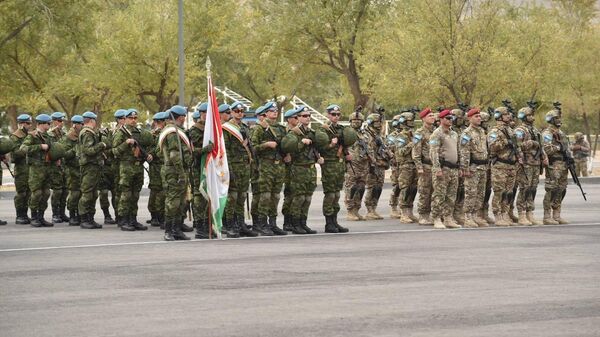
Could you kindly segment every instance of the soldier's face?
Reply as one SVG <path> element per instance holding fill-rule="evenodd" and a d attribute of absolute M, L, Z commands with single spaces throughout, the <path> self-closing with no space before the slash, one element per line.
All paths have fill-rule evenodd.
<path fill-rule="evenodd" d="M 271 109 L 267 111 L 265 115 L 266 115 L 266 118 L 273 120 L 275 120 L 277 118 L 278 112 L 276 109 Z"/>
<path fill-rule="evenodd" d="M 530 114 L 526 116 L 526 121 L 529 123 L 533 123 L 535 119 L 534 115 L 532 114 Z"/>
<path fill-rule="evenodd" d="M 294 127 L 298 125 L 298 120 L 297 116 L 292 116 L 294 117 L 289 117 L 287 120 L 288 124 L 292 127 Z"/>
<path fill-rule="evenodd" d="M 72 124 L 73 128 L 77 131 L 80 131 L 83 125 L 79 123 L 74 123 Z"/>
<path fill-rule="evenodd" d="M 232 110 L 231 115 L 237 122 L 238 120 L 238 122 L 242 120 L 244 116 L 244 111 L 240 109 L 235 109 L 237 110 Z"/>
<path fill-rule="evenodd" d="M 363 121 L 359 119 L 354 119 L 352 120 L 351 121 L 351 127 L 353 127 L 355 129 L 359 129 L 362 125 Z"/>
<path fill-rule="evenodd" d="M 304 126 L 308 126 L 310 123 L 310 119 L 311 115 L 309 112 L 303 111 L 305 112 L 301 112 L 298 116 L 298 121 Z"/>
<path fill-rule="evenodd" d="M 136 126 L 137 124 L 137 117 L 136 115 L 132 115 L 127 117 L 125 123 L 130 126 Z"/>
<path fill-rule="evenodd" d="M 474 115 L 469 118 L 470 124 L 476 126 L 480 126 L 481 124 L 481 116 L 479 114 L 475 114 L 477 115 Z"/>
<path fill-rule="evenodd" d="M 341 112 L 339 111 L 330 111 L 328 114 L 328 116 L 329 120 L 333 123 L 337 123 L 339 121 L 341 114 Z"/>
<path fill-rule="evenodd" d="M 48 123 L 38 123 L 37 127 L 40 131 L 45 132 L 50 128 L 50 124 Z"/>
<path fill-rule="evenodd" d="M 425 124 L 432 125 L 435 121 L 435 115 L 432 113 L 430 113 L 427 115 L 422 119 Z"/>
<path fill-rule="evenodd" d="M 31 125 L 32 123 L 30 122 L 24 122 L 20 123 L 21 128 L 25 131 L 29 131 L 30 127 L 31 129 Z"/>

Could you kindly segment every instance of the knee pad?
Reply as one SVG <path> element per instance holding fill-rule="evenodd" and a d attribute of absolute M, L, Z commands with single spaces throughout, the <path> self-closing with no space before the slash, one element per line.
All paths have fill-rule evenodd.
<path fill-rule="evenodd" d="M 357 191 L 359 195 L 359 198 L 362 200 L 365 193 L 365 187 L 362 187 L 357 190 Z"/>
<path fill-rule="evenodd" d="M 382 188 L 378 186 L 374 187 L 373 187 L 372 193 L 374 199 L 375 198 L 377 201 L 380 197 L 382 192 Z"/>

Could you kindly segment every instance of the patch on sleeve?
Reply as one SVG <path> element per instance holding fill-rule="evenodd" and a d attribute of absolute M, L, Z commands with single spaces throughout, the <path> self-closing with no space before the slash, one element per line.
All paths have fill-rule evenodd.
<path fill-rule="evenodd" d="M 551 134 L 544 134 L 544 142 L 547 143 L 552 143 L 553 137 Z"/>
<path fill-rule="evenodd" d="M 413 137 L 413 143 L 415 144 L 419 143 L 422 139 L 422 135 L 420 134 L 415 134 Z"/>
<path fill-rule="evenodd" d="M 498 137 L 497 133 L 495 132 L 491 132 L 488 136 L 488 142 L 491 143 L 495 141 Z"/>
<path fill-rule="evenodd" d="M 471 137 L 469 135 L 465 134 L 463 134 L 461 138 L 461 145 L 466 145 L 471 139 Z"/>
<path fill-rule="evenodd" d="M 388 135 L 386 139 L 387 143 L 390 144 L 394 144 L 396 140 L 395 137 L 394 137 L 390 135 Z"/>
<path fill-rule="evenodd" d="M 429 144 L 432 145 L 437 145 L 439 144 L 439 140 L 436 138 L 432 138 L 431 140 L 430 138 Z"/>
<path fill-rule="evenodd" d="M 524 135 L 525 135 L 523 131 L 518 129 L 518 130 L 515 131 L 516 137 L 521 140 L 524 139 Z"/>
<path fill-rule="evenodd" d="M 400 137 L 396 139 L 397 141 L 397 143 L 399 147 L 403 147 L 407 143 L 406 139 L 405 139 L 401 137 Z"/>

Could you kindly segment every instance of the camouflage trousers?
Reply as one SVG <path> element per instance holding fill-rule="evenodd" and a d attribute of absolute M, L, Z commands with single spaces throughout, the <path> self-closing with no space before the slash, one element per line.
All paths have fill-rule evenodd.
<path fill-rule="evenodd" d="M 290 207 L 290 215 L 297 219 L 307 219 L 309 209 L 312 199 L 312 197 L 317 185 L 317 175 L 315 165 L 313 164 L 306 166 L 296 165 L 292 165 L 290 169 L 291 174 L 290 185 L 290 192 L 292 201 Z"/>
<path fill-rule="evenodd" d="M 455 219 L 459 217 L 463 214 L 464 210 L 465 194 L 465 190 L 464 177 L 463 177 L 459 175 L 458 179 L 457 192 L 457 196 L 455 202 L 453 213 Z"/>
<path fill-rule="evenodd" d="M 284 188 L 283 192 L 284 198 L 281 212 L 283 215 L 287 215 L 291 214 L 290 211 L 290 206 L 292 202 L 292 199 L 290 187 L 290 178 L 291 166 L 286 165 L 286 173 L 284 181 Z"/>
<path fill-rule="evenodd" d="M 431 212 L 431 200 L 433 191 L 431 165 L 423 165 L 423 174 L 418 175 L 417 187 L 418 193 L 419 199 L 418 197 L 417 209 L 419 214 L 427 214 Z"/>
<path fill-rule="evenodd" d="M 99 199 L 100 205 L 102 210 L 108 210 L 111 204 L 111 202 L 116 213 L 118 207 L 116 186 L 119 182 L 115 183 L 115 171 L 114 164 L 103 165 L 100 181 L 98 185 L 99 195 Z M 109 201 L 109 191 L 111 195 L 111 197 Z"/>
<path fill-rule="evenodd" d="M 31 191 L 31 196 L 29 202 L 29 208 L 33 211 L 45 211 L 48 206 L 48 200 L 50 196 L 50 185 L 51 179 L 50 174 L 51 170 L 49 165 L 39 164 L 32 164 L 29 168 L 29 177 L 28 184 Z"/>
<path fill-rule="evenodd" d="M 488 214 L 490 203 L 490 198 L 492 194 L 492 188 L 491 173 L 491 169 L 488 165 L 488 167 L 486 171 L 486 180 L 484 196 L 482 208 L 485 214 Z"/>
<path fill-rule="evenodd" d="M 181 167 L 163 165 L 161 168 L 161 173 L 165 195 L 165 217 L 168 219 L 178 219 L 185 216 L 187 185 L 188 187 L 187 175 Z M 127 213 L 119 213 L 122 214 L 129 214 Z"/>
<path fill-rule="evenodd" d="M 543 201 L 544 210 L 556 209 L 560 207 L 563 199 L 566 193 L 568 174 L 568 170 L 565 161 L 557 161 L 547 167 L 546 166 L 545 183 L 545 195 Z"/>
<path fill-rule="evenodd" d="M 208 221 L 208 204 L 207 200 L 200 191 L 200 186 L 201 166 L 195 166 L 192 171 L 191 179 L 193 180 L 192 203 L 191 207 L 192 209 L 192 213 L 194 217 L 194 221 Z"/>
<path fill-rule="evenodd" d="M 492 209 L 494 214 L 504 213 L 508 213 L 510 210 L 511 201 L 513 200 L 513 191 L 516 181 L 516 166 L 497 162 L 491 168 L 492 189 L 494 193 L 492 200 Z"/>
<path fill-rule="evenodd" d="M 265 160 L 262 160 L 259 168 L 258 191 L 259 198 L 258 205 L 258 215 L 262 217 L 276 217 L 278 213 L 277 211 L 281 192 L 285 176 L 286 165 L 280 161 L 277 163 Z"/>
<path fill-rule="evenodd" d="M 253 219 L 258 215 L 258 200 L 259 202 L 258 185 L 259 173 L 256 160 L 251 165 L 251 192 L 252 196 L 251 201 L 251 208 L 250 212 Z"/>
<path fill-rule="evenodd" d="M 244 207 L 250 182 L 250 178 L 251 172 L 247 169 L 249 164 L 245 163 L 229 163 L 229 169 L 230 175 L 228 196 L 224 214 L 227 219 L 234 219 L 234 214 L 244 219 Z"/>
<path fill-rule="evenodd" d="M 452 216 L 456 197 L 457 196 L 458 178 L 458 169 L 454 169 L 445 167 L 438 169 L 432 169 L 432 180 L 433 188 L 431 208 L 431 214 L 434 219 L 437 218 Z M 442 176 L 437 176 L 436 173 L 442 170 Z"/>
<path fill-rule="evenodd" d="M 62 210 L 66 207 L 66 203 L 68 191 L 67 187 L 66 176 L 63 166 L 57 166 L 57 162 L 53 162 L 50 167 L 51 172 L 50 174 L 51 180 L 50 187 L 52 191 L 51 198 L 51 205 L 53 212 Z"/>
<path fill-rule="evenodd" d="M 79 201 L 81 197 L 81 172 L 79 166 L 65 166 L 65 172 L 67 180 L 67 187 L 68 191 L 67 202 L 67 209 L 71 212 L 77 212 L 78 210 Z"/>
<path fill-rule="evenodd" d="M 340 209 L 339 201 L 340 197 L 340 192 L 344 186 L 345 164 L 343 160 L 333 159 L 335 160 L 328 159 L 321 166 L 321 177 L 324 195 L 322 209 L 323 215 L 328 216 L 336 215 Z"/>
<path fill-rule="evenodd" d="M 26 164 L 14 164 L 14 173 L 15 177 L 14 179 L 15 189 L 16 195 L 15 193 L 14 201 L 15 209 L 19 212 L 26 212 L 28 208 L 31 194 L 29 187 L 29 166 Z"/>
<path fill-rule="evenodd" d="M 97 187 L 101 174 L 101 165 L 87 164 L 80 167 L 81 177 L 81 195 L 78 206 L 79 212 L 80 215 L 91 214 L 91 215 L 95 214 L 96 201 L 98 197 Z"/>
<path fill-rule="evenodd" d="M 413 163 L 409 165 L 404 165 L 399 168 L 398 186 L 400 201 L 399 199 L 399 204 L 401 208 L 408 208 L 412 209 L 417 192 L 417 182 L 418 180 L 416 168 Z M 389 204 L 393 206 L 391 200 Z"/>
<path fill-rule="evenodd" d="M 575 171 L 578 177 L 586 177 L 588 176 L 587 163 L 587 159 L 575 159 Z"/>
<path fill-rule="evenodd" d="M 120 197 L 118 207 L 118 214 L 122 216 L 137 216 L 138 208 L 138 204 L 140 192 L 143 185 L 144 177 L 144 169 L 140 162 L 121 162 L 119 172 L 119 183 Z M 185 189 L 184 187 L 183 198 L 185 198 Z"/>
<path fill-rule="evenodd" d="M 150 191 L 147 207 L 149 212 L 154 213 L 164 213 L 165 203 L 165 193 L 163 187 L 161 171 L 162 165 L 160 164 L 154 163 L 149 165 L 149 182 L 148 187 Z"/>
<path fill-rule="evenodd" d="M 361 207 L 363 197 L 366 190 L 366 179 L 369 172 L 369 162 L 366 160 L 357 160 L 352 162 L 352 169 L 348 169 L 345 174 L 345 205 L 348 210 L 353 209 L 359 210 Z"/>
<path fill-rule="evenodd" d="M 539 182 L 540 166 L 538 165 L 520 165 L 517 169 L 516 183 L 518 187 L 517 208 L 519 212 L 533 211 L 535 208 L 534 202 L 537 191 L 537 187 Z"/>
<path fill-rule="evenodd" d="M 471 166 L 471 176 L 464 176 L 464 213 L 474 213 L 480 210 L 483 206 L 483 202 L 485 194 L 487 175 L 487 166 Z"/>
<path fill-rule="evenodd" d="M 400 195 L 400 189 L 398 185 L 399 173 L 399 169 L 397 165 L 393 164 L 392 163 L 390 177 L 390 181 L 392 185 L 392 192 L 390 196 L 389 203 L 390 206 L 395 207 L 393 206 L 398 206 Z"/>
<path fill-rule="evenodd" d="M 367 178 L 366 187 L 367 193 L 365 199 L 365 205 L 368 207 L 376 207 L 378 203 L 379 199 L 381 195 L 384 182 L 385 172 L 385 168 L 380 166 L 374 166 L 373 170 L 368 174 Z"/>

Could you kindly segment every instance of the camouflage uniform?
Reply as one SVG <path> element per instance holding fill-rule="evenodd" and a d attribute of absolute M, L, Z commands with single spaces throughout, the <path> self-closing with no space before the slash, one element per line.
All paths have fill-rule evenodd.
<path fill-rule="evenodd" d="M 545 181 L 545 189 L 546 193 L 543 200 L 544 214 L 544 224 L 564 224 L 569 223 L 561 217 L 561 207 L 562 201 L 566 193 L 568 176 L 567 161 L 571 156 L 568 138 L 557 126 L 551 124 L 542 133 L 543 148 L 549 159 L 549 164 L 546 168 Z M 545 118 L 548 122 L 548 113 Z"/>
<path fill-rule="evenodd" d="M 485 131 L 479 126 L 471 125 L 463 131 L 460 137 L 459 149 L 461 170 L 463 171 L 465 194 L 464 209 L 465 219 L 464 223 L 465 227 L 482 227 L 487 226 L 487 222 L 483 219 L 479 217 L 479 211 L 482 207 L 485 194 L 486 183 L 488 167 L 488 154 Z"/>
<path fill-rule="evenodd" d="M 165 194 L 163 187 L 161 172 L 161 169 L 163 165 L 163 159 L 158 146 L 159 137 L 163 127 L 157 127 L 152 130 L 154 145 L 153 149 L 150 153 L 154 159 L 149 164 L 149 182 L 148 187 L 150 191 L 148 202 L 148 210 L 151 214 L 151 220 L 150 224 L 153 226 L 164 226 Z"/>
<path fill-rule="evenodd" d="M 457 193 L 457 197 L 455 203 L 453 214 L 454 219 L 460 224 L 464 224 L 465 218 L 464 208 L 465 196 L 465 188 L 464 177 L 459 174 L 458 181 Z M 465 111 L 458 109 L 454 109 L 450 111 L 456 118 L 453 124 L 453 128 L 459 136 L 463 133 L 463 131 L 467 128 L 466 121 Z M 459 162 L 460 160 L 460 152 L 459 155 Z"/>
<path fill-rule="evenodd" d="M 79 131 L 72 127 L 63 137 L 61 141 L 65 148 L 65 156 L 63 159 L 67 184 L 66 184 L 68 192 L 67 199 L 67 208 L 69 212 L 69 225 L 80 225 L 78 206 L 81 195 L 81 175 L 78 155 L 79 139 Z"/>
<path fill-rule="evenodd" d="M 419 223 L 424 225 L 433 223 L 430 217 L 431 207 L 431 197 L 433 192 L 432 179 L 430 149 L 430 137 L 433 131 L 433 125 L 430 129 L 424 125 L 424 126 L 416 130 L 413 136 L 413 140 L 412 157 L 417 171 L 423 170 L 423 173 L 418 175 L 417 188 L 419 197 L 417 206 L 417 210 L 420 218 Z"/>
<path fill-rule="evenodd" d="M 28 134 L 23 128 L 19 128 L 11 134 L 9 138 L 13 142 L 15 147 L 11 154 L 11 161 L 14 165 L 14 181 L 16 193 L 14 199 L 14 203 L 16 211 L 16 224 L 29 224 L 30 222 L 27 213 L 31 193 L 28 182 L 29 178 L 29 166 L 27 163 L 27 157 L 25 149 L 20 148 Z"/>
<path fill-rule="evenodd" d="M 579 131 L 575 135 L 575 141 L 571 148 L 573 155 L 575 163 L 575 172 L 578 177 L 587 177 L 588 175 L 587 165 L 588 159 L 590 155 L 590 145 L 587 140 L 584 139 L 583 135 Z"/>
<path fill-rule="evenodd" d="M 51 196 L 52 220 L 55 223 L 61 223 L 69 220 L 65 213 L 66 201 L 68 192 L 66 180 L 66 176 L 62 160 L 58 159 L 51 162 L 50 169 L 51 170 L 50 175 L 51 180 L 50 185 L 52 192 Z M 52 143 L 57 143 L 63 138 L 64 134 L 62 127 L 54 126 L 48 130 L 47 134 Z"/>
<path fill-rule="evenodd" d="M 98 133 L 100 141 L 107 144 L 107 148 L 102 153 L 102 157 L 104 161 L 101 174 L 100 181 L 98 184 L 100 206 L 103 212 L 105 224 L 114 224 L 115 222 L 110 213 L 109 210 L 111 203 L 116 216 L 118 206 L 116 185 L 115 182 L 115 166 L 118 167 L 118 163 L 111 150 L 113 135 L 113 131 L 107 128 L 103 128 Z M 111 196 L 109 201 L 109 191 Z"/>
<path fill-rule="evenodd" d="M 403 113 L 400 118 L 400 122 L 402 129 L 391 141 L 394 149 L 396 168 L 399 172 L 398 185 L 401 212 L 400 221 L 404 223 L 409 223 L 418 222 L 417 218 L 413 214 L 413 205 L 417 192 L 417 173 L 415 164 L 412 155 L 412 149 L 414 145 L 413 140 L 413 134 L 411 126 L 402 125 L 407 123 L 407 118 L 413 118 L 411 113 Z"/>
<path fill-rule="evenodd" d="M 102 151 L 108 146 L 105 143 L 101 142 L 98 133 L 92 128 L 88 126 L 84 126 L 79 134 L 79 142 L 78 153 L 81 177 L 81 196 L 79 200 L 78 209 L 81 220 L 80 227 L 90 229 L 103 227 L 94 221 L 94 216 L 96 209 L 96 201 L 98 197 L 98 185 L 101 175 L 103 163 Z"/>
<path fill-rule="evenodd" d="M 392 185 L 392 192 L 390 196 L 389 203 L 391 209 L 390 218 L 400 218 L 400 214 L 398 210 L 398 206 L 400 194 L 400 190 L 398 186 L 399 170 L 396 161 L 396 146 L 395 142 L 396 138 L 400 135 L 401 129 L 395 129 L 387 135 L 386 140 L 386 144 L 390 157 L 390 166 L 391 170 L 390 175 L 390 181 Z M 397 120 L 393 120 L 392 124 L 397 123 Z M 397 115 L 393 117 L 396 119 Z"/>
<path fill-rule="evenodd" d="M 375 161 L 371 163 L 371 164 L 366 184 L 367 194 L 365 200 L 365 204 L 368 211 L 366 218 L 367 219 L 375 220 L 383 218 L 375 211 L 382 192 L 385 176 L 385 172 L 389 167 L 389 153 L 378 130 L 369 126 L 366 131 L 368 151 L 374 154 Z"/>
<path fill-rule="evenodd" d="M 352 157 L 350 164 L 352 168 L 347 170 L 345 176 L 345 202 L 348 213 L 348 220 L 366 220 L 358 212 L 361 207 L 362 201 L 366 188 L 366 181 L 369 171 L 370 163 L 375 161 L 373 154 L 368 151 L 367 142 L 367 137 L 363 131 L 357 130 L 358 135 L 358 139 L 348 150 Z"/>
<path fill-rule="evenodd" d="M 340 140 L 342 137 L 344 127 L 338 124 L 327 123 L 321 126 L 314 131 L 318 132 L 322 132 L 326 135 L 328 140 L 326 145 L 322 146 L 318 146 L 318 150 L 324 162 L 321 166 L 321 178 L 324 196 L 322 208 L 323 215 L 328 219 L 332 216 L 337 222 L 337 215 L 340 209 L 339 200 L 340 196 L 340 192 L 343 188 L 344 184 L 344 176 L 346 171 L 345 156 L 345 149 Z M 331 142 L 333 138 L 338 138 L 338 144 L 334 145 Z"/>
<path fill-rule="evenodd" d="M 27 154 L 27 160 L 29 167 L 29 178 L 28 182 L 31 192 L 31 196 L 29 202 L 29 207 L 32 213 L 32 220 L 38 220 L 38 222 L 32 221 L 32 226 L 40 227 L 39 222 L 45 226 L 50 226 L 43 220 L 45 211 L 48 205 L 48 199 L 50 195 L 51 169 L 52 164 L 47 151 L 41 149 L 41 144 L 47 144 L 50 148 L 52 144 L 50 137 L 46 134 L 37 129 L 27 135 L 21 147 Z"/>
<path fill-rule="evenodd" d="M 429 143 L 430 147 L 430 156 L 432 163 L 432 180 L 433 188 L 431 210 L 435 228 L 444 228 L 448 227 L 453 228 L 460 227 L 453 218 L 453 211 L 457 194 L 459 158 L 458 151 L 458 134 L 451 129 L 445 130 L 443 126 L 440 126 L 431 134 Z M 442 176 L 436 175 L 440 171 L 442 172 Z M 443 224 L 440 219 L 443 217 L 444 219 Z"/>
<path fill-rule="evenodd" d="M 257 223 L 258 211 L 258 200 L 259 202 L 258 193 L 258 184 L 259 172 L 258 168 L 260 163 L 258 162 L 259 158 L 255 156 L 252 162 L 250 167 L 251 173 L 251 195 L 252 193 L 250 211 L 253 223 Z M 253 138 L 254 132 L 260 127 L 257 123 L 250 128 L 250 136 L 251 141 Z"/>

